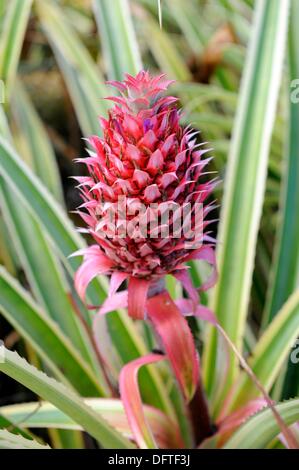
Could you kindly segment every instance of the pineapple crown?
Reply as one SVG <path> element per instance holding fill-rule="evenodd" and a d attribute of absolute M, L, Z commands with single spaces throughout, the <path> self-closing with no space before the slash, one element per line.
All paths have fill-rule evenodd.
<path fill-rule="evenodd" d="M 149 109 L 155 112 L 154 106 L 163 94 L 163 92 L 167 90 L 168 86 L 175 82 L 172 80 L 165 80 L 165 73 L 152 78 L 147 71 L 140 71 L 135 78 L 127 74 L 126 78 L 123 82 L 115 81 L 108 81 L 107 83 L 118 89 L 122 96 L 121 98 L 110 97 L 108 98 L 122 105 L 126 108 L 136 113 L 143 110 Z M 172 97 L 173 102 L 177 100 Z"/>

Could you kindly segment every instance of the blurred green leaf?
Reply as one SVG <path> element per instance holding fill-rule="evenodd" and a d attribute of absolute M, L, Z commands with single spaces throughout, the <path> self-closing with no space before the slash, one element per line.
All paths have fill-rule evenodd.
<path fill-rule="evenodd" d="M 32 104 L 29 97 L 19 80 L 14 88 L 14 92 L 12 98 L 12 105 L 15 116 L 22 134 L 26 137 L 27 142 L 34 167 L 34 171 L 57 199 L 61 204 L 63 201 L 62 189 L 59 172 L 54 151 L 51 144 L 43 124 Z"/>
<path fill-rule="evenodd" d="M 276 316 L 258 341 L 249 360 L 249 364 L 263 386 L 269 392 L 279 374 L 280 370 L 290 353 L 294 342 L 299 333 L 299 289 L 287 301 Z M 241 376 L 237 380 L 227 405 L 230 403 L 229 409 L 234 409 L 243 405 L 260 394 L 252 381 L 242 372 Z"/>
<path fill-rule="evenodd" d="M 107 95 L 106 87 L 100 70 L 96 65 L 75 31 L 72 27 L 62 9 L 56 4 L 42 0 L 36 0 L 37 12 L 43 28 L 52 48 L 72 98 L 72 102 L 76 111 L 79 122 L 84 133 L 87 135 L 91 133 L 100 133 L 100 128 L 97 118 L 99 114 L 105 114 L 108 106 L 103 98 Z"/>
<path fill-rule="evenodd" d="M 282 194 L 281 213 L 277 224 L 278 230 L 273 264 L 263 321 L 264 326 L 271 322 L 284 302 L 299 284 L 299 184 L 299 137 L 298 133 L 299 121 L 299 108 L 298 103 L 292 102 L 291 95 L 294 91 L 292 87 L 293 80 L 299 78 L 299 55 L 298 50 L 299 32 L 298 28 L 299 14 L 299 3 L 294 0 L 292 2 L 289 36 L 289 69 L 290 73 L 287 98 L 290 109 L 289 115 L 290 119 L 287 124 L 288 130 L 288 143 L 285 154 L 284 178 L 282 188 Z M 299 393 L 299 384 L 297 366 L 289 363 L 283 394 L 283 398 L 290 398 Z"/>
<path fill-rule="evenodd" d="M 29 18 L 31 8 L 32 0 L 10 0 L 6 13 L 3 30 L 0 39 L 0 78 L 5 82 L 5 91 L 6 99 L 8 99 L 12 89 L 14 80 L 23 43 L 24 36 Z"/>
<path fill-rule="evenodd" d="M 5 361 L 0 363 L 0 372 L 4 372 L 5 374 L 21 383 L 35 393 L 51 403 L 82 426 L 87 432 L 101 443 L 103 447 L 120 449 L 127 448 L 133 448 L 132 444 L 115 430 L 107 424 L 105 420 L 97 413 L 84 403 L 82 399 L 71 390 L 30 365 L 16 353 L 4 349 Z"/>
<path fill-rule="evenodd" d="M 139 49 L 134 30 L 128 0 L 113 0 L 113 3 L 109 0 L 93 0 L 93 5 L 98 26 L 104 56 L 109 79 L 112 80 L 123 80 L 125 73 L 136 75 L 142 68 L 142 64 Z"/>
<path fill-rule="evenodd" d="M 0 430 L 0 449 L 30 449 L 35 450 L 50 449 L 49 445 L 43 445 L 34 440 L 28 439 L 21 435 L 17 435 L 9 432 L 5 430 Z"/>
<path fill-rule="evenodd" d="M 32 403 L 25 403 L 2 407 L 0 408 L 0 412 L 7 418 L 15 422 L 21 423 L 25 428 L 56 428 L 62 430 L 83 430 L 82 426 L 60 410 L 51 404 L 43 401 L 38 407 L 36 402 Z M 101 399 L 93 398 L 84 400 L 85 404 L 95 411 L 95 413 L 99 413 L 111 426 L 124 435 L 128 436 L 132 436 L 132 432 L 128 423 L 125 411 L 121 400 L 117 399 Z M 150 424 L 153 434 L 160 440 L 160 444 L 177 445 L 177 439 L 176 430 L 171 421 L 163 414 L 154 408 L 148 406 L 144 406 L 144 412 L 147 419 Z"/>
<path fill-rule="evenodd" d="M 299 142 L 298 130 L 299 122 L 299 108 L 297 103 L 292 103 L 290 94 L 293 88 L 289 88 L 287 97 L 290 105 L 290 125 L 288 125 L 289 137 L 289 142 L 286 151 L 286 163 L 284 181 L 282 192 L 283 199 L 280 218 L 278 226 L 279 233 L 277 243 L 275 260 L 273 266 L 273 274 L 271 279 L 264 320 L 265 325 L 271 321 L 281 306 L 293 291 L 297 284 L 299 279 L 299 218 L 295 216 L 299 213 L 299 160 L 298 156 Z M 299 16 L 299 7 L 298 2 L 293 1 L 290 27 L 289 40 L 290 78 L 290 83 L 299 76 L 299 55 L 297 50 L 297 46 L 299 38 L 298 26 Z"/>
<path fill-rule="evenodd" d="M 218 256 L 219 279 L 212 297 L 211 308 L 216 313 L 221 324 L 237 347 L 241 348 L 244 334 L 258 231 L 263 202 L 270 141 L 273 128 L 275 112 L 283 63 L 287 27 L 289 0 L 262 0 L 257 3 L 252 38 L 246 64 L 240 96 L 227 172 L 218 238 L 220 241 L 217 252 Z M 211 330 L 204 356 L 204 378 L 209 394 L 217 385 L 215 374 L 217 368 L 223 369 L 223 355 L 217 359 L 217 334 Z M 226 388 L 231 384 L 238 371 L 236 356 L 231 354 L 229 369 L 226 382 Z"/>
<path fill-rule="evenodd" d="M 264 409 L 256 415 L 251 418 L 235 432 L 225 445 L 224 448 L 229 449 L 265 449 L 280 432 L 280 430 L 271 410 L 269 409 Z M 299 421 L 299 399 L 295 399 L 287 402 L 276 405 L 276 408 L 282 418 L 286 424 L 290 425 L 298 421 Z"/>
<path fill-rule="evenodd" d="M 5 429 L 10 432 L 14 434 L 18 434 L 23 436 L 25 438 L 29 439 L 33 438 L 33 436 L 29 431 L 22 429 L 18 426 L 22 425 L 19 421 L 17 424 L 16 420 L 14 425 L 7 417 L 2 414 L 0 409 L 0 429 Z"/>
<path fill-rule="evenodd" d="M 55 255 L 52 245 L 45 236 L 39 224 L 27 210 L 20 201 L 19 198 L 12 198 L 10 192 L 5 190 L 7 186 L 3 188 L 0 181 L 0 192 L 1 208 L 3 212 L 7 226 L 17 249 L 21 262 L 29 281 L 32 290 L 38 301 L 43 307 L 48 315 L 56 322 L 64 333 L 80 353 L 85 360 L 94 366 L 95 370 L 99 369 L 92 346 L 83 325 L 79 320 L 71 301 L 72 293 L 68 286 L 61 266 Z M 99 380 L 103 385 L 103 378 L 100 374 Z"/>
<path fill-rule="evenodd" d="M 16 268 L 18 266 L 18 262 L 15 250 L 3 219 L 3 215 L 1 213 L 0 220 L 0 260 L 5 266 L 11 274 L 15 274 Z M 0 103 L 0 135 L 6 136 L 7 140 L 12 143 L 12 138 L 5 113 L 2 105 Z M 0 185 L 4 183 L 0 178 Z"/>
<path fill-rule="evenodd" d="M 196 6 L 192 0 L 189 0 L 188 4 L 188 8 L 186 8 L 186 4 L 180 0 L 167 0 L 166 4 L 169 12 L 171 13 L 184 34 L 184 36 L 188 42 L 189 45 L 195 56 L 199 56 L 202 52 L 206 41 L 206 36 L 202 29 L 203 23 L 202 19 L 198 14 L 198 10 Z"/>
<path fill-rule="evenodd" d="M 94 395 L 103 395 L 104 392 L 99 381 L 90 368 L 84 361 L 76 349 L 65 336 L 54 321 L 49 318 L 45 314 L 35 303 L 28 293 L 20 286 L 16 280 L 7 273 L 3 267 L 0 267 L 0 285 L 1 289 L 0 304 L 0 310 L 4 316 L 22 336 L 34 349 L 57 376 L 69 382 L 81 393 L 87 396 Z"/>
<path fill-rule="evenodd" d="M 76 232 L 71 222 L 59 204 L 54 199 L 47 189 L 20 158 L 12 147 L 0 135 L 0 146 L 2 158 L 0 164 L 0 173 L 9 185 L 12 191 L 16 190 L 30 211 L 37 216 L 40 221 L 45 227 L 49 235 L 62 255 L 66 257 L 76 250 L 85 246 L 82 239 Z M 77 259 L 71 258 L 68 263 L 75 269 L 79 264 Z"/>
<path fill-rule="evenodd" d="M 179 52 L 175 47 L 169 35 L 167 35 L 164 31 L 160 29 L 159 25 L 152 16 L 144 11 L 139 11 L 137 18 L 142 24 L 142 32 L 153 55 L 161 70 L 166 73 L 170 79 L 175 79 L 183 81 L 186 81 L 192 77 L 189 70 Z"/>
<path fill-rule="evenodd" d="M 83 434 L 81 431 L 75 431 L 60 429 L 55 429 L 51 428 L 47 430 L 51 440 L 51 444 L 52 448 L 57 449 L 84 449 L 85 446 Z"/>
<path fill-rule="evenodd" d="M 98 121 L 99 107 L 101 105 L 100 98 L 94 94 L 92 89 L 85 84 L 85 80 L 81 78 L 73 64 L 67 61 L 62 51 L 52 45 L 52 47 L 61 72 L 67 85 L 67 88 L 71 98 L 82 133 L 86 136 L 93 135 L 100 135 L 101 133 Z M 100 112 L 103 113 L 104 109 Z"/>

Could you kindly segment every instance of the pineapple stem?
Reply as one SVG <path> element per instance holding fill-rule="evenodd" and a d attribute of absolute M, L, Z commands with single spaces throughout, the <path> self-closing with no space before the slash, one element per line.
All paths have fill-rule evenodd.
<path fill-rule="evenodd" d="M 200 377 L 199 380 L 198 385 L 194 395 L 189 405 L 190 417 L 193 429 L 196 445 L 198 445 L 205 439 L 213 435 L 216 431 L 215 426 L 212 422 L 209 412 L 208 404 L 202 382 Z M 151 283 L 148 293 L 148 299 L 154 297 L 159 294 L 165 290 L 165 282 L 164 278 L 161 278 Z"/>
<path fill-rule="evenodd" d="M 212 422 L 209 413 L 208 404 L 201 379 L 200 378 L 198 386 L 194 395 L 189 405 L 189 410 L 194 433 L 195 440 L 197 446 L 205 439 L 212 436 L 216 431 L 215 426 Z"/>

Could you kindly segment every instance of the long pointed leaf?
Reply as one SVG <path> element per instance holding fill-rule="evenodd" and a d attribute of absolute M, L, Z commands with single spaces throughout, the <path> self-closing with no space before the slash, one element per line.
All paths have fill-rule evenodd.
<path fill-rule="evenodd" d="M 5 20 L 5 24 L 0 39 L 0 78 L 4 81 L 6 88 L 6 95 L 8 97 L 12 89 L 23 42 L 25 32 L 31 9 L 32 0 L 10 0 Z"/>
<path fill-rule="evenodd" d="M 156 61 L 162 70 L 171 78 L 184 81 L 191 78 L 190 73 L 182 57 L 169 36 L 164 31 L 160 29 L 159 25 L 152 16 L 144 11 L 140 11 L 140 20 L 143 25 L 143 34 Z"/>
<path fill-rule="evenodd" d="M 31 428 L 54 428 L 72 430 L 83 430 L 82 426 L 51 404 L 46 402 L 39 403 L 33 402 L 0 407 L 0 413 L 5 417 L 13 422 L 21 423 L 22 427 Z M 115 399 L 86 399 L 84 402 L 103 417 L 111 426 L 127 437 L 133 438 L 121 400 Z M 178 441 L 177 430 L 164 414 L 152 407 L 144 405 L 144 413 L 160 448 L 174 448 L 178 446 Z"/>
<path fill-rule="evenodd" d="M 264 409 L 255 416 L 248 420 L 229 440 L 225 445 L 224 448 L 229 449 L 265 449 L 280 432 L 278 425 L 269 409 Z M 299 421 L 299 400 L 296 399 L 277 405 L 277 410 L 285 422 L 290 425 Z"/>
<path fill-rule="evenodd" d="M 101 416 L 84 403 L 84 401 L 71 390 L 30 365 L 16 353 L 4 349 L 5 361 L 0 363 L 0 371 L 21 383 L 35 393 L 51 403 L 70 417 L 84 428 L 84 430 L 100 442 L 104 447 L 120 449 L 133 447 L 131 443 L 111 427 L 107 423 Z"/>
<path fill-rule="evenodd" d="M 98 372 L 98 379 L 105 390 L 105 381 L 99 370 L 99 365 L 96 360 L 93 348 L 82 324 L 77 317 L 76 313 L 71 301 L 71 291 L 67 283 L 61 266 L 50 243 L 39 224 L 22 204 L 18 198 L 13 198 L 7 185 L 3 185 L 0 178 L 0 196 L 1 206 L 8 229 L 15 245 L 32 290 L 35 296 L 47 313 L 59 326 L 85 360 L 91 364 Z"/>
<path fill-rule="evenodd" d="M 0 310 L 5 317 L 22 335 L 49 366 L 60 378 L 63 378 L 73 385 L 79 392 L 86 395 L 103 395 L 104 393 L 97 379 L 89 367 L 82 359 L 76 350 L 62 333 L 57 325 L 48 317 L 41 310 L 33 301 L 29 295 L 4 269 L 0 267 Z"/>
<path fill-rule="evenodd" d="M 244 332 L 249 298 L 257 237 L 263 201 L 270 141 L 273 125 L 282 69 L 286 36 L 289 4 L 288 0 L 257 1 L 251 43 L 244 73 L 238 110 L 236 117 L 231 150 L 225 182 L 225 191 L 218 238 L 221 242 L 218 246 L 219 280 L 212 299 L 211 307 L 217 315 L 220 323 L 237 347 L 241 348 Z M 205 352 L 204 371 L 205 383 L 210 394 L 215 383 L 215 374 L 217 350 L 217 336 L 211 331 L 208 347 Z M 229 372 L 226 383 L 230 385 L 238 370 L 236 358 L 231 355 Z M 223 368 L 222 357 L 216 367 Z"/>
<path fill-rule="evenodd" d="M 288 122 L 288 145 L 286 149 L 286 159 L 284 180 L 282 190 L 282 204 L 278 227 L 278 233 L 269 291 L 263 321 L 265 327 L 273 318 L 289 296 L 299 284 L 299 220 L 298 216 L 299 210 L 299 136 L 298 132 L 299 122 L 299 107 L 289 94 L 287 96 L 290 108 L 290 122 Z M 289 56 L 290 84 L 299 77 L 299 57 L 297 45 L 299 40 L 299 32 L 298 28 L 299 14 L 299 3 L 295 0 L 292 1 L 289 37 Z M 284 390 L 284 398 L 290 398 L 299 393 L 299 385 L 297 366 L 289 363 Z M 293 93 L 293 88 L 290 88 L 289 93 Z"/>
<path fill-rule="evenodd" d="M 132 432 L 139 447 L 143 449 L 150 448 L 155 448 L 157 447 L 153 437 L 152 431 L 147 422 L 144 415 L 141 398 L 138 385 L 138 372 L 140 367 L 160 361 L 164 359 L 164 355 L 150 354 L 149 355 L 139 358 L 127 364 L 121 371 L 119 381 L 120 391 L 121 397 Z"/>
<path fill-rule="evenodd" d="M 299 333 L 299 291 L 297 290 L 289 299 L 285 304 L 272 322 L 258 341 L 250 359 L 249 364 L 256 375 L 264 387 L 269 392 L 273 384 L 279 373 L 284 362 L 289 355 L 292 346 Z M 241 376 L 233 388 L 233 392 L 230 398 L 230 410 L 245 404 L 249 400 L 257 397 L 259 392 L 246 376 L 243 372 Z"/>
<path fill-rule="evenodd" d="M 110 80 L 123 80 L 125 72 L 135 75 L 141 70 L 142 64 L 133 26 L 128 0 L 115 0 L 112 2 L 109 0 L 93 0 L 93 4 L 99 32 L 103 47 L 102 48 L 108 72 L 108 76 Z"/>
<path fill-rule="evenodd" d="M 47 190 L 38 179 L 22 161 L 12 147 L 0 136 L 0 150 L 1 154 L 0 173 L 12 189 L 17 191 L 31 212 L 37 214 L 40 220 L 44 225 L 55 244 L 60 253 L 66 257 L 79 248 L 85 247 L 83 241 L 79 235 L 75 231 L 73 226 L 62 209 Z M 71 258 L 68 263 L 76 269 L 79 264 L 78 260 Z"/>
<path fill-rule="evenodd" d="M 30 449 L 35 450 L 50 449 L 49 445 L 43 445 L 34 440 L 28 439 L 22 436 L 11 433 L 5 430 L 0 430 L 0 449 Z"/>
<path fill-rule="evenodd" d="M 35 172 L 46 185 L 51 192 L 56 197 L 58 201 L 62 203 L 63 199 L 62 188 L 57 164 L 55 154 L 43 124 L 36 111 L 29 97 L 19 80 L 14 88 L 14 92 L 12 98 L 12 107 L 22 133 L 26 138 L 26 142 L 28 146 L 33 162 Z"/>
<path fill-rule="evenodd" d="M 106 95 L 106 89 L 102 75 L 100 70 L 93 61 L 88 51 L 80 40 L 76 32 L 72 27 L 62 8 L 52 2 L 46 2 L 43 0 L 36 0 L 37 12 L 43 28 L 53 50 L 66 83 L 72 98 L 72 102 L 76 111 L 78 120 L 85 135 L 92 133 L 100 133 L 100 127 L 98 124 L 97 116 L 106 112 L 108 105 L 103 99 Z"/>

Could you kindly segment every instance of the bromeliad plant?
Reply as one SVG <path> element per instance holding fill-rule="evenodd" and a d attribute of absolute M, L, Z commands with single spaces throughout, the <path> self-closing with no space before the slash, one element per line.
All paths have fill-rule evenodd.
<path fill-rule="evenodd" d="M 150 1 L 98 0 L 92 1 L 104 59 L 98 67 L 87 48 L 95 24 L 90 11 L 46 0 L 10 0 L 7 12 L 0 9 L 0 77 L 6 84 L 6 103 L 0 109 L 0 256 L 4 266 L 0 268 L 0 311 L 14 329 L 0 349 L 0 371 L 34 392 L 42 401 L 0 406 L 0 447 L 41 448 L 43 444 L 33 429 L 47 428 L 51 447 L 84 448 L 83 430 L 100 446 L 110 448 L 221 448 L 297 447 L 299 414 L 298 379 L 286 363 L 299 331 L 299 299 L 296 276 L 298 261 L 298 224 L 294 224 L 298 210 L 298 106 L 279 94 L 290 3 L 292 10 L 289 32 L 290 78 L 295 80 L 299 73 L 297 48 L 298 0 L 257 0 L 251 29 L 252 2 L 241 0 L 228 7 L 228 2 L 190 2 L 188 11 L 180 0 L 161 1 L 162 31 L 154 17 Z M 84 204 L 79 209 L 91 246 L 75 230 L 65 210 L 52 141 L 58 149 L 68 148 L 50 128 L 51 140 L 25 88 L 22 66 L 29 56 L 29 71 L 36 67 L 36 58 L 49 57 L 51 47 L 55 56 L 55 69 L 62 77 L 83 135 L 88 137 L 87 171 L 78 181 Z M 278 237 L 271 281 L 269 276 L 268 241 L 274 231 L 273 208 L 277 204 L 280 187 L 284 195 L 282 232 Z M 177 80 L 172 89 L 182 102 L 185 113 L 179 113 L 175 99 L 167 95 L 168 80 L 162 75 L 140 72 L 142 63 L 134 28 L 135 18 L 149 70 L 161 70 Z M 106 87 L 101 72 L 102 66 L 119 94 L 110 98 L 115 103 L 98 129 L 97 114 L 107 115 Z M 216 197 L 222 206 L 216 245 L 208 225 Z M 207 157 L 189 123 L 203 130 L 206 139 L 213 142 L 215 159 Z M 290 129 L 289 146 L 284 156 L 288 177 L 281 183 L 280 165 L 284 128 Z M 257 334 L 252 328 L 252 309 L 257 316 L 265 306 L 266 314 Z M 206 170 L 206 163 L 224 178 L 224 197 L 221 201 L 221 186 Z M 30 14 L 34 16 L 30 29 L 22 57 L 21 50 Z M 14 341 L 33 366 L 11 351 Z M 218 31 L 219 19 L 226 23 L 228 12 L 233 24 Z M 274 126 L 275 106 L 279 100 L 278 119 Z M 282 110 L 290 106 L 290 123 Z M 249 306 L 251 278 L 253 308 Z M 259 222 L 263 204 L 264 211 L 258 237 Z M 239 91 L 238 83 L 241 73 L 244 77 Z M 236 123 L 231 137 L 232 118 Z M 251 276 L 256 255 L 256 271 Z M 174 229 L 178 220 L 181 232 Z M 268 299 L 263 297 L 268 284 Z M 283 397 L 293 400 L 278 403 Z"/>
<path fill-rule="evenodd" d="M 164 93 L 171 82 L 166 80 L 164 74 L 152 78 L 148 72 L 142 71 L 135 77 L 127 74 L 124 82 L 107 82 L 121 91 L 121 97 L 108 97 L 116 103 L 110 111 L 108 120 L 100 118 L 104 137 L 92 136 L 88 140 L 93 149 L 87 158 L 77 160 L 88 167 L 88 176 L 76 177 L 84 201 L 78 212 L 88 227 L 87 231 L 97 243 L 73 255 L 84 255 L 84 261 L 75 276 L 75 286 L 83 302 L 88 284 L 99 274 L 111 275 L 108 298 L 98 311 L 97 316 L 110 312 L 117 308 L 128 307 L 128 315 L 136 320 L 149 319 L 160 340 L 162 350 L 160 354 L 151 354 L 127 364 L 121 371 L 119 381 L 120 393 L 131 429 L 136 442 L 141 448 L 157 446 L 144 416 L 136 378 L 140 366 L 161 361 L 166 356 L 170 362 L 184 398 L 189 406 L 186 412 L 193 425 L 194 442 L 197 446 L 216 432 L 220 442 L 224 442 L 234 429 L 236 416 L 231 415 L 215 426 L 210 415 L 203 388 L 198 355 L 192 335 L 184 315 L 192 314 L 206 320 L 218 327 L 250 376 L 264 396 L 264 400 L 258 399 L 245 404 L 237 413 L 238 420 L 265 406 L 269 406 L 286 440 L 291 447 L 297 448 L 296 439 L 288 429 L 274 407 L 270 398 L 220 326 L 212 312 L 199 302 L 199 293 L 213 286 L 217 279 L 214 245 L 215 240 L 208 234 L 206 216 L 215 206 L 207 201 L 217 182 L 217 178 L 204 183 L 204 169 L 211 158 L 202 158 L 208 150 L 199 150 L 194 137 L 199 133 L 181 126 L 175 98 Z M 210 278 L 197 289 L 193 285 L 186 263 L 191 260 L 205 260 L 214 267 Z M 165 276 L 171 273 L 182 285 L 189 298 L 174 301 L 165 288 Z M 128 284 L 128 289 L 117 292 L 125 280 Z M 199 217 L 198 205 L 202 210 Z"/>

